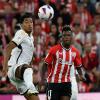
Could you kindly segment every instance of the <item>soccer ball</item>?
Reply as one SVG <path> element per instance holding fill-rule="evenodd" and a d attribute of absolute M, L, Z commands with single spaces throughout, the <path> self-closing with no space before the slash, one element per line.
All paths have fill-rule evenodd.
<path fill-rule="evenodd" d="M 45 5 L 43 6 L 42 6 L 39 8 L 38 15 L 40 19 L 47 20 L 51 20 L 54 16 L 54 12 L 53 8 L 49 5 Z"/>

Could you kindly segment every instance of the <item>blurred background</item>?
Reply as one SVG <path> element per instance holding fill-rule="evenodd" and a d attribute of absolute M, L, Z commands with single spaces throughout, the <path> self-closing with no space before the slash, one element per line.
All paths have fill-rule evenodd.
<path fill-rule="evenodd" d="M 38 80 L 35 81 L 35 84 L 38 84 L 38 86 L 40 93 L 45 93 L 46 82 L 47 72 L 45 68 L 43 66 L 43 61 L 50 47 L 58 43 L 60 39 L 59 38 L 59 34 L 61 33 L 62 27 L 63 25 L 67 24 L 71 25 L 73 31 L 74 39 L 73 37 L 73 42 L 76 48 L 78 48 L 81 54 L 83 66 L 88 74 L 89 76 L 87 81 L 85 82 L 78 82 L 78 85 L 79 93 L 87 93 L 100 92 L 100 0 L 0 0 L 0 94 L 17 94 L 17 92 L 15 88 L 9 81 L 8 77 L 3 77 L 2 72 L 3 64 L 3 60 L 4 50 L 9 42 L 12 38 L 17 30 L 20 29 L 20 17 L 26 12 L 31 12 L 34 16 L 34 34 L 33 32 L 35 46 L 33 63 L 34 75 L 34 79 L 37 79 L 38 76 Z M 53 8 L 55 12 L 54 18 L 50 21 L 40 21 L 37 15 L 39 7 L 46 4 L 50 4 Z"/>

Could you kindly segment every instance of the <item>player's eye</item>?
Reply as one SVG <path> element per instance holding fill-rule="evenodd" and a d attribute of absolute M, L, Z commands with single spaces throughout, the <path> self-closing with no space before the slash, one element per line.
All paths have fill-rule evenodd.
<path fill-rule="evenodd" d="M 31 19 L 25 19 L 25 23 L 33 23 L 33 20 Z"/>
<path fill-rule="evenodd" d="M 70 34 L 66 34 L 64 35 L 63 36 L 63 37 L 72 36 Z"/>

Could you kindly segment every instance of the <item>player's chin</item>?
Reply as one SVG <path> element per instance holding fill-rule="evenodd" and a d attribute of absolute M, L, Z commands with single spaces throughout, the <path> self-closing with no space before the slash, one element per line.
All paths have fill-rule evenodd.
<path fill-rule="evenodd" d="M 28 33 L 31 33 L 32 31 L 31 27 L 28 31 Z"/>
<path fill-rule="evenodd" d="M 70 46 L 71 44 L 70 40 L 69 42 L 68 40 L 66 43 L 65 41 L 66 46 Z"/>

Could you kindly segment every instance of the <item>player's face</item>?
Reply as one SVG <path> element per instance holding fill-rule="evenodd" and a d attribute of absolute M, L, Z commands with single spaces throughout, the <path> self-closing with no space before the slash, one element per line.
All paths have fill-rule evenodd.
<path fill-rule="evenodd" d="M 70 45 L 72 41 L 72 33 L 67 31 L 64 31 L 62 36 L 62 40 L 63 44 L 67 45 L 65 46 L 70 46 Z"/>
<path fill-rule="evenodd" d="M 25 31 L 26 32 L 30 34 L 32 32 L 33 28 L 33 22 L 32 18 L 25 18 L 22 24 L 22 26 Z"/>

